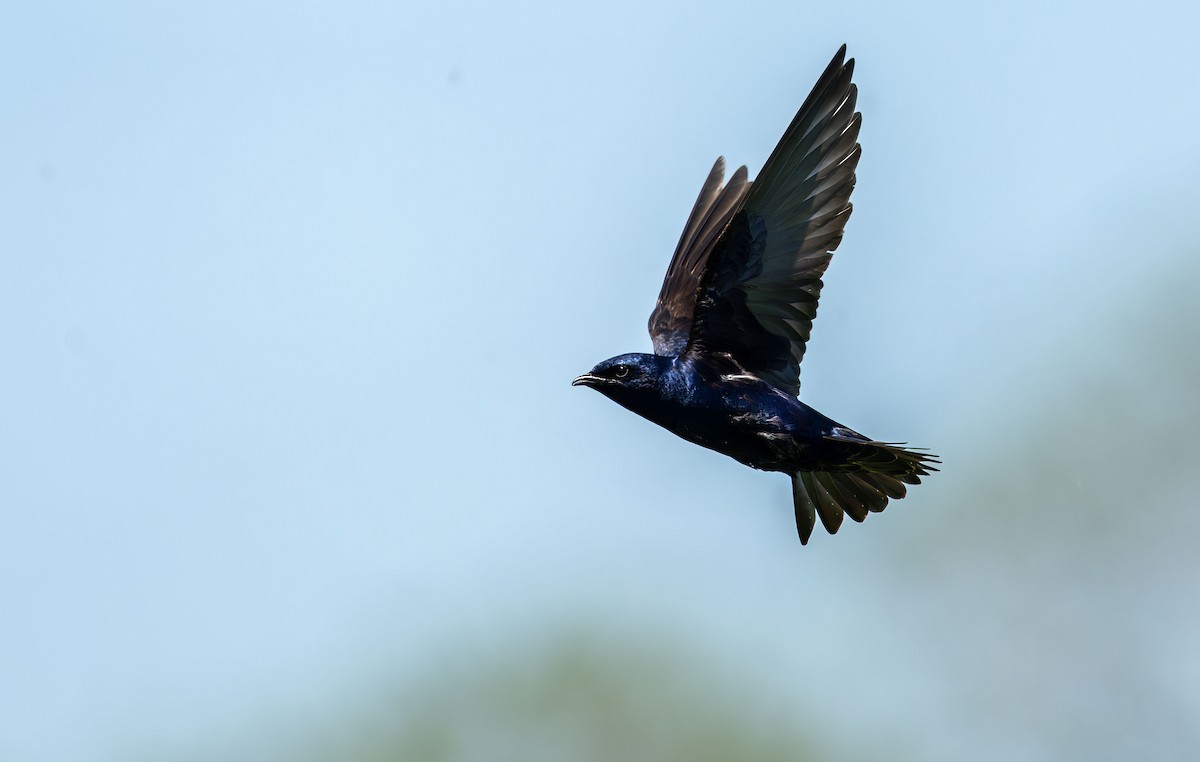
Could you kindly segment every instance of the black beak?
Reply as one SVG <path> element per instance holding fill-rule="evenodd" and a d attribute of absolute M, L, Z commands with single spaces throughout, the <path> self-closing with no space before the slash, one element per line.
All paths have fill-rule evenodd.
<path fill-rule="evenodd" d="M 571 384 L 573 386 L 595 386 L 604 381 L 601 378 L 590 374 L 583 374 L 574 379 Z"/>

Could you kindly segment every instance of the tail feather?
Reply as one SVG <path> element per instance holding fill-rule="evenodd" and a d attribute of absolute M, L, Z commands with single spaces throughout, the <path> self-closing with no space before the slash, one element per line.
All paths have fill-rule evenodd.
<path fill-rule="evenodd" d="M 837 502 L 841 505 L 847 515 L 856 522 L 860 523 L 865 520 L 868 512 L 862 504 L 854 498 L 852 493 L 848 493 L 846 489 L 828 472 L 815 472 L 814 476 Z"/>
<path fill-rule="evenodd" d="M 817 472 L 803 472 L 800 476 L 806 491 L 816 499 L 818 515 L 827 532 L 831 534 L 836 533 L 844 519 L 844 512 L 840 503 L 822 483 Z"/>
<path fill-rule="evenodd" d="M 827 436 L 826 439 L 844 445 L 844 465 L 838 465 L 828 470 L 798 472 L 792 475 L 793 498 L 798 532 L 802 544 L 806 544 L 814 529 L 818 516 L 829 534 L 836 534 L 846 514 L 857 522 L 863 522 L 869 512 L 882 512 L 890 499 L 902 499 L 907 493 L 906 485 L 920 484 L 920 477 L 938 470 L 935 465 L 941 462 L 936 456 L 925 452 L 907 449 L 902 445 L 841 436 Z"/>
<path fill-rule="evenodd" d="M 874 484 L 867 473 L 839 473 L 838 477 L 845 483 L 851 485 L 856 498 L 862 502 L 864 508 L 871 512 L 881 512 L 886 507 L 888 500 L 886 493 Z"/>
<path fill-rule="evenodd" d="M 802 545 L 806 545 L 815 527 L 818 508 L 803 483 L 801 477 L 807 472 L 801 472 L 792 475 L 792 488 L 796 522 L 798 534 Z"/>
<path fill-rule="evenodd" d="M 899 479 L 883 474 L 864 474 L 859 476 L 886 494 L 888 498 L 895 499 L 901 499 L 906 496 L 907 491 L 904 483 Z"/>

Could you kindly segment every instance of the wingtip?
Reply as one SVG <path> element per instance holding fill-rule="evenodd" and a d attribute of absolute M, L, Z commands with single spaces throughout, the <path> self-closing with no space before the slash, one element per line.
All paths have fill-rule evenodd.
<path fill-rule="evenodd" d="M 843 43 L 839 48 L 830 64 L 833 65 L 836 61 L 836 65 L 840 67 L 846 67 L 852 72 L 855 59 L 853 57 L 849 58 L 846 58 L 848 50 L 847 44 Z"/>

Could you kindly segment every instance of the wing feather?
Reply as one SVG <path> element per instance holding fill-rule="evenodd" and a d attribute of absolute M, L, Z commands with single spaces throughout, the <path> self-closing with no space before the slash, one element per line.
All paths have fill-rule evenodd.
<path fill-rule="evenodd" d="M 728 353 L 745 368 L 793 395 L 799 392 L 799 368 L 816 314 L 824 274 L 853 208 L 849 202 L 861 149 L 857 142 L 862 118 L 855 110 L 858 88 L 851 82 L 854 60 L 846 61 L 843 45 L 822 75 L 737 208 L 732 211 L 704 264 L 686 351 Z"/>
<path fill-rule="evenodd" d="M 677 356 L 685 349 L 691 329 L 697 293 L 702 275 L 715 243 L 744 198 L 749 186 L 746 167 L 742 166 L 735 171 L 728 183 L 723 185 L 725 165 L 724 157 L 718 157 L 704 183 L 683 231 L 667 271 L 655 308 L 650 317 L 648 326 L 656 355 Z"/>

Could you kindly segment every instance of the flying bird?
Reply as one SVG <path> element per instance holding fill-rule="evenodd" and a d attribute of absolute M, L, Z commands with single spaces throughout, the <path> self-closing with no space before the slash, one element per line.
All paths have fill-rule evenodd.
<path fill-rule="evenodd" d="M 615 402 L 691 442 L 716 451 L 756 469 L 790 475 L 799 541 L 806 545 L 819 518 L 830 535 L 837 532 L 846 514 L 858 522 L 906 494 L 906 485 L 916 485 L 940 462 L 934 454 L 868 438 L 799 401 L 799 368 L 816 314 L 823 276 L 851 213 L 850 199 L 861 149 L 857 141 L 862 117 L 855 110 L 857 88 L 852 82 L 854 63 L 843 44 L 825 70 L 754 181 L 749 183 L 746 167 L 739 167 L 724 184 L 724 157 L 717 159 L 701 190 L 670 263 L 649 326 L 654 354 L 630 353 L 604 360 L 571 384 L 592 387 Z"/>

